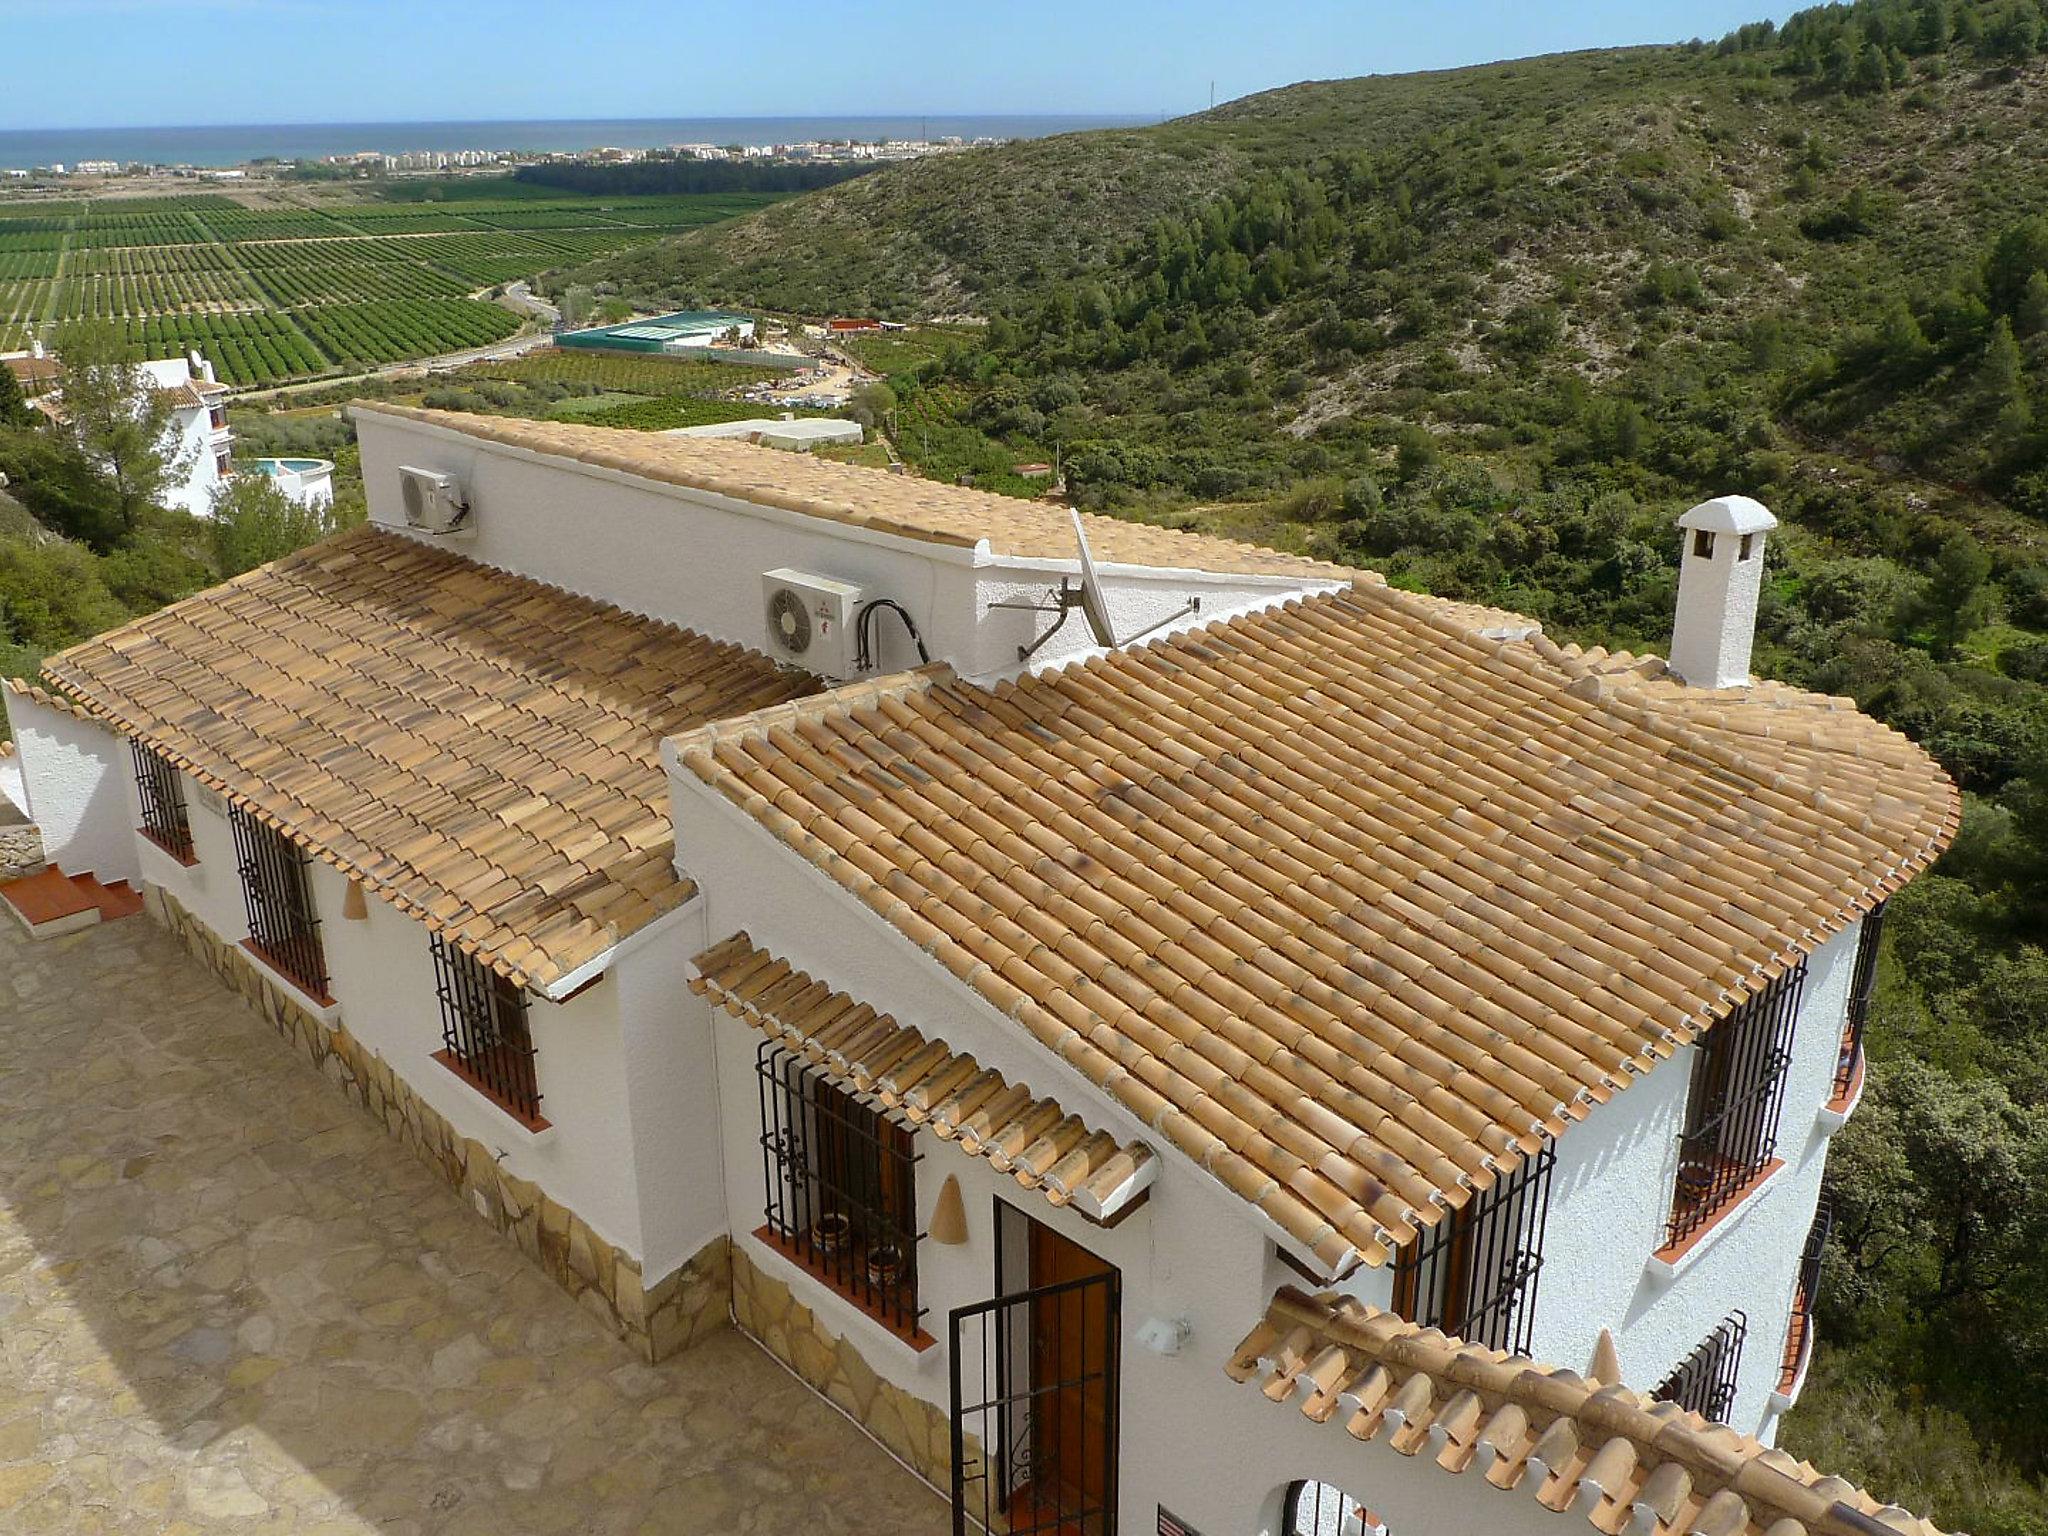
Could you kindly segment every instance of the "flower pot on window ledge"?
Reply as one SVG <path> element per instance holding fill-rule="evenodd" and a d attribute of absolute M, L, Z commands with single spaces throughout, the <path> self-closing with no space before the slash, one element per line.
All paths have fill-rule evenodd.
<path fill-rule="evenodd" d="M 828 1213 L 815 1220 L 810 1232 L 811 1245 L 818 1253 L 833 1254 L 845 1248 L 851 1240 L 852 1228 L 850 1218 L 840 1213 Z"/>
<path fill-rule="evenodd" d="M 903 1254 L 897 1246 L 884 1244 L 876 1247 L 868 1255 L 867 1272 L 870 1282 L 880 1288 L 887 1289 L 893 1287 L 900 1279 L 903 1268 Z"/>

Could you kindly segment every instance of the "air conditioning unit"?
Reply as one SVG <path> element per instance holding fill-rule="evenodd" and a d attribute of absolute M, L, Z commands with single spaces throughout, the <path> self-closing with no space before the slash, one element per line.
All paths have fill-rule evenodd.
<path fill-rule="evenodd" d="M 469 505 L 459 482 L 454 476 L 436 471 L 402 466 L 398 471 L 407 526 L 421 532 L 443 535 L 464 531 L 469 525 Z"/>
<path fill-rule="evenodd" d="M 830 678 L 845 679 L 858 675 L 854 627 L 862 596 L 862 588 L 831 578 L 780 567 L 763 575 L 768 654 Z"/>

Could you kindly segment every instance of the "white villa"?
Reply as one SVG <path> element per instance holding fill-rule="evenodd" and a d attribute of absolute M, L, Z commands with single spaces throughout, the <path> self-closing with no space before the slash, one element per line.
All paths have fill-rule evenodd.
<path fill-rule="evenodd" d="M 151 388 L 170 399 L 175 462 L 182 473 L 178 482 L 165 491 L 165 504 L 202 517 L 211 516 L 215 492 L 234 473 L 226 401 L 227 387 L 217 382 L 213 365 L 194 351 L 189 357 L 143 361 L 138 366 Z"/>
<path fill-rule="evenodd" d="M 957 1531 L 1446 1536 L 1594 1529 L 1650 1536 L 1928 1536 L 1933 1527 L 1771 1447 L 1806 1371 L 1829 1139 L 1855 1110 L 1882 907 L 1953 835 L 1958 795 L 1927 755 L 1851 706 L 1748 675 L 1770 513 L 1734 496 L 1687 513 L 1671 661 L 1557 646 L 1526 618 L 1393 590 L 1370 572 L 1107 518 L 1026 502 L 735 443 L 368 405 L 356 407 L 370 523 L 57 656 L 5 694 L 28 803 L 59 875 L 136 884 L 152 913 L 613 1329 L 656 1360 L 725 1325 L 742 1328 L 955 1502 Z"/>

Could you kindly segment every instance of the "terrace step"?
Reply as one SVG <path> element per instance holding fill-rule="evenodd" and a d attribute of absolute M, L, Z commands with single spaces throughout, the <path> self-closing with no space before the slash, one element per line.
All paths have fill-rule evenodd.
<path fill-rule="evenodd" d="M 89 873 L 68 877 L 54 863 L 36 874 L 0 883 L 0 900 L 33 938 L 51 938 L 102 922 L 131 916 L 142 910 L 142 897 L 126 880 L 104 885 Z"/>

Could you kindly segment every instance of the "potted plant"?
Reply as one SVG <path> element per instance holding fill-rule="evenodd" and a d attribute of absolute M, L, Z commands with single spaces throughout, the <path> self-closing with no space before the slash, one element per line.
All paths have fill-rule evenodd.
<path fill-rule="evenodd" d="M 810 1232 L 811 1244 L 816 1251 L 826 1254 L 837 1253 L 849 1244 L 852 1234 L 852 1225 L 849 1217 L 840 1212 L 828 1212 L 818 1217 L 812 1225 Z"/>
<path fill-rule="evenodd" d="M 867 1262 L 868 1280 L 879 1289 L 890 1290 L 896 1285 L 903 1271 L 904 1263 L 902 1250 L 893 1244 L 880 1244 L 869 1251 Z"/>

